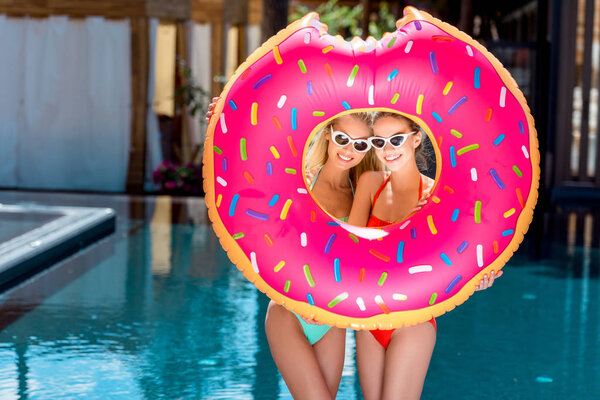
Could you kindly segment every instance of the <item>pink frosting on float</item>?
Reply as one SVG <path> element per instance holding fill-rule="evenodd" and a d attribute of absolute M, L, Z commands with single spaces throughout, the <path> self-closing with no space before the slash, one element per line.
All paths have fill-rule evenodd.
<path fill-rule="evenodd" d="M 222 223 L 267 285 L 291 299 L 311 304 L 342 316 L 366 318 L 385 313 L 421 309 L 449 299 L 508 247 L 517 229 L 517 222 L 532 189 L 534 164 L 529 156 L 531 141 L 526 112 L 483 53 L 427 21 L 411 21 L 375 44 L 363 52 L 355 50 L 351 44 L 320 33 L 316 26 L 301 28 L 249 67 L 230 87 L 213 136 L 214 154 L 214 195 Z M 439 149 L 437 178 L 431 201 L 419 212 L 402 222 L 376 231 L 347 226 L 321 210 L 308 192 L 303 177 L 302 154 L 313 128 L 349 109 L 386 108 L 421 118 Z M 368 240 L 369 235 L 381 238 Z"/>

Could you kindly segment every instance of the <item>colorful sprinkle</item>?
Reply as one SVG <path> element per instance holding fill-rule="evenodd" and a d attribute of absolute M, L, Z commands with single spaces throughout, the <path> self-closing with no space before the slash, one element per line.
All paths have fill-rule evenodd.
<path fill-rule="evenodd" d="M 348 298 L 348 296 L 349 296 L 347 292 L 344 292 L 335 297 L 332 301 L 328 303 L 328 307 L 331 308 L 338 304 L 340 302 Z"/>
<path fill-rule="evenodd" d="M 364 301 L 361 297 L 357 297 L 356 302 L 358 306 L 361 311 L 365 311 L 366 309 L 366 307 Z"/>
<path fill-rule="evenodd" d="M 413 227 L 412 229 L 411 227 L 410 234 L 412 239 L 416 239 L 417 237 L 417 232 L 415 227 Z"/>
<path fill-rule="evenodd" d="M 250 73 L 251 72 L 251 68 L 247 68 L 249 69 L 245 70 L 241 76 L 241 79 L 244 80 L 245 80 Z"/>
<path fill-rule="evenodd" d="M 295 174 L 297 173 L 296 169 L 290 168 L 285 168 L 285 172 L 289 174 Z"/>
<path fill-rule="evenodd" d="M 519 202 L 522 208 L 525 208 L 525 202 L 520 188 L 516 188 L 516 194 Z"/>
<path fill-rule="evenodd" d="M 284 290 L 284 292 L 288 293 L 290 289 L 291 283 L 290 279 L 289 281 L 288 279 L 285 283 Z"/>
<path fill-rule="evenodd" d="M 225 119 L 225 113 L 221 113 L 220 118 L 219 116 L 221 131 L 222 129 L 222 133 L 227 133 L 227 127 Z"/>
<path fill-rule="evenodd" d="M 466 45 L 466 48 L 468 55 L 472 57 L 473 56 L 473 52 L 471 47 L 468 45 Z"/>
<path fill-rule="evenodd" d="M 258 80 L 253 86 L 254 91 L 255 90 L 257 89 L 263 84 L 272 78 L 272 74 L 268 74 Z"/>
<path fill-rule="evenodd" d="M 381 296 L 379 295 L 378 294 L 375 298 L 375 302 L 384 313 L 387 314 L 391 313 L 390 309 L 386 306 Z"/>
<path fill-rule="evenodd" d="M 451 194 L 455 193 L 455 190 L 451 187 L 447 185 L 445 185 L 444 188 L 445 191 Z"/>
<path fill-rule="evenodd" d="M 463 96 L 455 103 L 452 106 L 448 111 L 448 112 L 451 116 L 462 104 L 466 102 L 468 98 L 465 96 Z"/>
<path fill-rule="evenodd" d="M 409 268 L 409 273 L 412 274 L 426 272 L 431 272 L 433 269 L 434 268 L 430 265 L 417 265 L 419 266 L 414 266 Z"/>
<path fill-rule="evenodd" d="M 400 95 L 398 94 L 400 93 L 396 93 L 393 97 L 391 101 L 392 104 L 396 104 L 396 103 L 398 100 Z"/>
<path fill-rule="evenodd" d="M 480 68 L 478 67 L 476 67 L 474 73 L 474 88 L 476 89 L 480 89 L 480 83 L 481 85 L 480 78 Z"/>
<path fill-rule="evenodd" d="M 471 173 L 471 177 L 472 181 L 476 182 L 478 179 L 477 171 L 476 168 L 472 167 L 470 171 Z"/>
<path fill-rule="evenodd" d="M 500 107 L 505 107 L 505 105 L 507 89 L 506 87 L 502 87 L 501 90 L 499 103 Z"/>
<path fill-rule="evenodd" d="M 387 47 L 390 48 L 392 47 L 396 40 L 396 37 L 394 37 L 388 42 Z"/>
<path fill-rule="evenodd" d="M 284 106 L 287 99 L 287 97 L 286 95 L 282 95 L 278 101 L 277 106 L 277 107 L 281 109 Z"/>
<path fill-rule="evenodd" d="M 442 148 L 441 147 L 443 141 L 443 137 L 441 136 L 439 136 L 437 140 L 438 148 Z"/>
<path fill-rule="evenodd" d="M 430 64 L 433 74 L 438 74 L 439 71 L 438 68 L 435 56 L 435 54 L 432 50 L 429 54 Z"/>
<path fill-rule="evenodd" d="M 459 214 L 459 209 L 455 209 L 454 208 L 453 213 L 451 218 L 452 222 L 456 222 L 458 218 Z"/>
<path fill-rule="evenodd" d="M 435 204 L 439 204 L 441 201 L 442 200 L 438 197 L 434 195 L 431 198 L 431 199 Z"/>
<path fill-rule="evenodd" d="M 526 159 L 529 159 L 529 154 L 525 145 L 522 146 L 522 151 Z"/>
<path fill-rule="evenodd" d="M 297 192 L 301 194 L 308 194 L 308 193 L 307 189 L 303 188 L 297 188 Z"/>
<path fill-rule="evenodd" d="M 359 238 L 355 235 L 351 233 L 349 233 L 349 236 L 351 240 L 355 243 L 358 243 L 359 242 Z"/>
<path fill-rule="evenodd" d="M 336 234 L 331 234 L 327 241 L 324 249 L 324 253 L 327 254 L 330 252 L 332 245 L 336 237 Z"/>
<path fill-rule="evenodd" d="M 291 111 L 291 124 L 292 130 L 297 130 L 297 108 L 292 108 Z"/>
<path fill-rule="evenodd" d="M 275 194 L 271 199 L 268 204 L 269 207 L 271 207 L 275 206 L 278 201 L 280 197 L 278 194 Z"/>
<path fill-rule="evenodd" d="M 267 162 L 266 165 L 267 173 L 270 177 L 272 175 L 273 171 L 272 167 L 272 163 L 271 162 Z"/>
<path fill-rule="evenodd" d="M 369 105 L 374 105 L 374 85 L 370 85 L 368 95 L 368 101 Z"/>
<path fill-rule="evenodd" d="M 420 31 L 422 28 L 420 21 L 416 20 L 414 21 L 416 29 Z"/>
<path fill-rule="evenodd" d="M 334 46 L 333 45 L 329 45 L 322 49 L 322 53 L 325 54 L 329 52 L 334 49 Z"/>
<path fill-rule="evenodd" d="M 479 267 L 482 267 L 483 265 L 483 247 L 480 243 L 477 247 L 476 254 L 477 252 L 477 263 Z"/>
<path fill-rule="evenodd" d="M 334 261 L 334 278 L 336 282 L 340 282 L 341 280 L 340 264 L 340 260 L 339 258 L 335 258 Z"/>
<path fill-rule="evenodd" d="M 504 218 L 507 218 L 515 214 L 516 211 L 515 208 L 512 208 L 503 213 Z"/>
<path fill-rule="evenodd" d="M 411 41 L 408 42 L 404 50 L 407 54 L 409 53 L 412 47 L 413 43 L 412 39 Z"/>
<path fill-rule="evenodd" d="M 229 216 L 232 217 L 235 215 L 235 212 L 238 201 L 240 197 L 239 194 L 234 194 L 231 201 L 229 211 Z"/>
<path fill-rule="evenodd" d="M 400 241 L 397 248 L 397 261 L 398 263 L 402 263 L 403 261 L 403 254 L 405 243 L 404 241 Z"/>
<path fill-rule="evenodd" d="M 459 132 L 457 130 L 451 129 L 451 134 L 458 138 L 462 138 L 463 135 Z"/>
<path fill-rule="evenodd" d="M 435 112 L 432 112 L 432 116 L 436 119 L 437 122 L 441 123 L 442 121 L 442 119 L 440 115 Z"/>
<path fill-rule="evenodd" d="M 302 232 L 300 236 L 301 240 L 301 245 L 302 247 L 306 247 L 307 245 L 307 236 L 306 232 Z"/>
<path fill-rule="evenodd" d="M 312 294 L 308 293 L 307 294 L 307 298 L 308 302 L 310 305 L 314 305 L 315 304 Z"/>
<path fill-rule="evenodd" d="M 451 89 L 453 85 L 453 83 L 452 81 L 448 81 L 444 89 L 443 90 L 443 95 L 447 95 Z"/>
<path fill-rule="evenodd" d="M 449 152 L 450 150 L 450 155 L 451 167 L 456 167 L 456 159 L 455 150 L 454 146 L 450 146 Z"/>
<path fill-rule="evenodd" d="M 390 257 L 387 256 L 373 249 L 369 249 L 369 253 L 375 257 L 381 260 L 381 261 L 388 262 L 390 261 Z"/>
<path fill-rule="evenodd" d="M 257 114 L 258 104 L 257 102 L 253 102 L 251 108 L 251 124 L 253 125 L 257 125 Z"/>
<path fill-rule="evenodd" d="M 250 254 L 251 264 L 253 268 L 254 272 L 259 273 L 259 269 L 257 263 L 256 254 L 255 252 L 251 252 Z"/>
<path fill-rule="evenodd" d="M 510 236 L 514 234 L 514 230 L 513 229 L 509 229 L 504 231 L 500 234 L 505 237 L 507 236 Z"/>
<path fill-rule="evenodd" d="M 275 126 L 278 130 L 282 130 L 282 126 L 279 120 L 275 115 L 274 117 L 273 115 L 272 120 Z"/>
<path fill-rule="evenodd" d="M 347 81 L 347 87 L 352 87 L 357 74 L 359 69 L 359 65 L 355 65 L 352 70 L 350 75 Z"/>
<path fill-rule="evenodd" d="M 314 287 L 315 286 L 315 282 L 311 274 L 309 265 L 306 265 L 306 263 L 303 267 L 303 272 L 304 270 L 305 277 L 310 287 Z"/>
<path fill-rule="evenodd" d="M 481 208 L 482 204 L 481 201 L 477 200 L 475 203 L 474 215 L 475 223 L 481 223 Z"/>
<path fill-rule="evenodd" d="M 277 64 L 282 64 L 283 62 L 283 61 L 280 54 L 279 47 L 277 46 L 276 45 L 273 49 L 274 58 L 275 58 Z"/>
<path fill-rule="evenodd" d="M 217 154 L 221 155 L 219 154 L 222 154 L 222 150 L 218 147 L 215 145 L 214 147 L 213 145 L 213 149 Z"/>
<path fill-rule="evenodd" d="M 479 148 L 479 144 L 471 144 L 473 145 L 466 146 L 462 148 L 457 151 L 457 155 L 461 155 L 473 150 L 475 150 Z"/>
<path fill-rule="evenodd" d="M 408 226 L 410 224 L 411 220 L 407 220 L 407 221 L 403 223 L 400 227 L 401 231 L 402 230 Z"/>
<path fill-rule="evenodd" d="M 243 238 L 246 235 L 242 232 L 238 232 L 240 233 L 236 233 L 232 235 L 232 238 L 235 240 Z"/>
<path fill-rule="evenodd" d="M 223 197 L 222 194 L 220 194 L 217 196 L 216 205 L 218 207 L 220 207 L 222 200 Z"/>
<path fill-rule="evenodd" d="M 505 187 L 505 185 L 499 176 L 494 168 L 491 168 L 489 172 L 497 185 L 500 189 L 504 189 Z"/>
<path fill-rule="evenodd" d="M 274 245 L 274 243 L 272 239 L 269 234 L 265 233 L 263 236 L 267 245 L 272 246 Z"/>
<path fill-rule="evenodd" d="M 287 217 L 288 212 L 290 207 L 292 203 L 292 201 L 291 199 L 287 199 L 285 203 L 280 214 L 280 219 L 285 220 Z"/>
<path fill-rule="evenodd" d="M 446 295 L 447 294 L 450 293 L 455 286 L 462 278 L 462 276 L 461 275 L 457 275 L 450 283 L 445 290 Z"/>
<path fill-rule="evenodd" d="M 496 147 L 497 146 L 505 139 L 505 135 L 504 134 L 500 134 L 494 141 L 493 143 Z"/>
<path fill-rule="evenodd" d="M 395 69 L 388 75 L 387 80 L 388 82 L 392 81 L 398 74 L 399 73 L 398 69 Z"/>
<path fill-rule="evenodd" d="M 459 247 L 458 246 L 457 251 L 460 255 L 461 254 L 465 251 L 469 244 L 467 241 L 463 241 Z"/>
<path fill-rule="evenodd" d="M 430 230 L 433 235 L 435 235 L 437 234 L 437 230 L 434 224 L 433 218 L 432 215 L 428 215 L 427 218 L 427 222 Z"/>
<path fill-rule="evenodd" d="M 332 226 L 340 226 L 340 223 L 338 222 L 333 221 L 329 221 L 328 220 L 327 225 Z"/>
<path fill-rule="evenodd" d="M 524 134 L 525 133 L 524 128 L 523 122 L 521 121 L 518 122 L 519 128 L 519 130 L 521 134 Z"/>
<path fill-rule="evenodd" d="M 222 162 L 222 169 L 224 172 L 227 171 L 228 168 L 227 159 L 226 157 L 223 157 Z"/>
<path fill-rule="evenodd" d="M 518 177 L 522 177 L 523 175 L 520 169 L 515 165 L 514 164 L 512 168 L 515 173 Z"/>
<path fill-rule="evenodd" d="M 350 110 L 351 108 L 347 101 L 344 100 L 342 103 L 343 106 L 346 110 Z"/>
<path fill-rule="evenodd" d="M 366 273 L 366 269 L 364 267 L 360 269 L 359 274 L 359 282 L 364 282 Z"/>
<path fill-rule="evenodd" d="M 308 33 L 305 33 L 304 38 L 304 42 L 305 44 L 309 44 L 311 40 L 311 36 L 310 32 L 306 32 Z"/>
<path fill-rule="evenodd" d="M 422 111 L 422 107 L 424 96 L 425 95 L 421 94 L 418 97 L 418 98 L 416 106 L 416 110 L 417 114 L 421 115 Z"/>
<path fill-rule="evenodd" d="M 229 104 L 231 108 L 233 111 L 237 110 L 237 106 L 235 102 L 231 99 L 229 102 Z"/>
<path fill-rule="evenodd" d="M 407 300 L 407 296 L 405 294 L 401 294 L 395 293 L 392 296 L 393 300 L 402 301 L 403 301 Z"/>
<path fill-rule="evenodd" d="M 224 187 L 228 186 L 227 185 L 227 183 L 222 177 L 218 176 L 217 175 L 216 181 Z"/>
<path fill-rule="evenodd" d="M 269 215 L 257 212 L 253 210 L 249 209 L 248 209 L 245 211 L 247 215 L 253 218 L 265 221 L 269 219 Z"/>
<path fill-rule="evenodd" d="M 310 218 L 311 222 L 315 222 L 316 220 L 316 212 L 313 210 L 311 210 L 310 214 Z"/>
<path fill-rule="evenodd" d="M 328 63 L 324 63 L 326 64 L 324 66 L 327 74 L 331 79 L 333 76 L 333 71 L 331 67 Z"/>
<path fill-rule="evenodd" d="M 383 271 L 378 281 L 378 285 L 381 286 L 384 284 L 388 276 L 388 273 Z"/>
<path fill-rule="evenodd" d="M 274 268 L 274 272 L 279 272 L 285 265 L 286 264 L 283 260 L 279 262 Z"/>
<path fill-rule="evenodd" d="M 441 41 L 452 42 L 454 39 L 452 37 L 440 35 L 434 35 L 430 38 L 434 41 Z"/>
<path fill-rule="evenodd" d="M 312 81 L 308 81 L 307 84 L 307 95 L 311 96 L 313 93 L 313 86 Z"/>
<path fill-rule="evenodd" d="M 297 157 L 298 153 L 293 140 L 292 136 L 287 136 L 287 141 L 290 149 L 292 153 L 293 157 Z"/>
<path fill-rule="evenodd" d="M 429 303 L 431 305 L 433 305 L 435 302 L 437 298 L 437 293 L 433 293 L 430 298 Z"/>
<path fill-rule="evenodd" d="M 255 181 L 253 176 L 247 171 L 244 171 L 243 174 L 244 178 L 251 184 Z"/>
<path fill-rule="evenodd" d="M 493 250 L 494 254 L 497 254 L 499 252 L 499 248 L 498 243 L 495 239 L 493 242 Z"/>
<path fill-rule="evenodd" d="M 271 146 L 270 149 L 270 150 L 273 155 L 275 159 L 279 159 L 280 157 L 280 155 L 275 146 Z"/>
<path fill-rule="evenodd" d="M 325 112 L 323 111 L 313 111 L 313 116 L 324 116 L 325 114 Z"/>
<path fill-rule="evenodd" d="M 303 74 L 307 73 L 307 70 L 304 62 L 301 58 L 299 61 L 298 59 L 298 64 L 300 69 Z"/>
<path fill-rule="evenodd" d="M 486 122 L 492 121 L 491 120 L 493 112 L 492 108 L 488 108 L 486 112 L 485 119 Z"/>
<path fill-rule="evenodd" d="M 451 266 L 452 264 L 451 260 L 450 259 L 446 254 L 442 252 L 440 255 L 441 258 L 447 266 Z"/>

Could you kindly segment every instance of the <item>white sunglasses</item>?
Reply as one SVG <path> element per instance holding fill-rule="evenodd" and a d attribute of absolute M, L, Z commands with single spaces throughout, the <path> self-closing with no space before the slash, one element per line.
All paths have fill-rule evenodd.
<path fill-rule="evenodd" d="M 412 132 L 399 134 L 386 138 L 375 136 L 368 138 L 369 143 L 376 149 L 383 149 L 386 145 L 386 143 L 390 143 L 390 145 L 396 148 L 402 146 L 405 142 L 408 136 L 417 133 L 417 130 Z"/>
<path fill-rule="evenodd" d="M 368 151 L 371 147 L 371 143 L 366 139 L 354 139 L 350 138 L 347 134 L 341 131 L 334 131 L 332 126 L 331 128 L 331 133 L 334 143 L 339 146 L 343 147 L 351 143 L 355 151 L 363 153 Z"/>

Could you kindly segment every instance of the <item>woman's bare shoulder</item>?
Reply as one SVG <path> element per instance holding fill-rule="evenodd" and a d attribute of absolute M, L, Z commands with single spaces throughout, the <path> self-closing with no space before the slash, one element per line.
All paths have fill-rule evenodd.
<path fill-rule="evenodd" d="M 358 184 L 370 188 L 376 187 L 377 188 L 382 184 L 386 176 L 386 172 L 382 171 L 367 171 L 362 174 L 359 178 Z"/>

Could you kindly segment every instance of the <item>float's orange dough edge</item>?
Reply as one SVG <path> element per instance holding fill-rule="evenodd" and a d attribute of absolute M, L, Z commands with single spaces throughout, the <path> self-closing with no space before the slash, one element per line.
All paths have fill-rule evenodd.
<path fill-rule="evenodd" d="M 485 274 L 502 269 L 521 243 L 533 217 L 533 210 L 537 201 L 540 171 L 539 166 L 539 149 L 532 116 L 523 95 L 512 77 L 499 61 L 480 44 L 456 28 L 412 7 L 405 7 L 405 17 L 397 21 L 397 27 L 403 26 L 414 20 L 429 22 L 480 51 L 492 64 L 509 91 L 513 94 L 522 106 L 526 115 L 530 137 L 530 159 L 532 166 L 532 179 L 530 192 L 525 206 L 518 219 L 514 235 L 509 244 L 490 265 L 484 268 L 452 297 L 444 301 L 422 309 L 384 314 L 366 318 L 356 318 L 341 316 L 305 303 L 293 300 L 270 287 L 253 269 L 249 260 L 224 226 L 218 214 L 214 196 L 214 165 L 213 140 L 214 130 L 224 106 L 224 101 L 230 88 L 246 69 L 296 31 L 309 26 L 311 21 L 319 16 L 315 13 L 310 13 L 300 20 L 294 22 L 266 42 L 249 57 L 236 71 L 225 87 L 216 106 L 208 128 L 203 160 L 204 186 L 209 216 L 219 240 L 231 260 L 250 282 L 274 301 L 297 313 L 324 323 L 342 328 L 365 329 L 401 327 L 425 322 L 432 318 L 441 315 L 466 301 L 474 292 L 475 286 Z M 327 27 L 323 24 L 319 30 L 321 35 L 326 34 Z"/>

